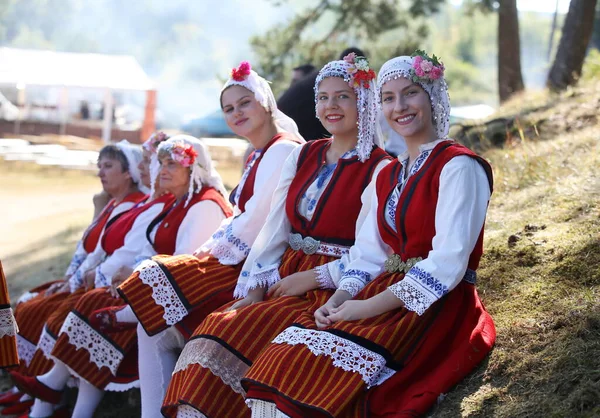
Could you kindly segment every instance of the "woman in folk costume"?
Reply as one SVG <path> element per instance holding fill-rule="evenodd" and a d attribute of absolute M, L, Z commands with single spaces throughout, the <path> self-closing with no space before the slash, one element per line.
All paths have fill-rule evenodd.
<path fill-rule="evenodd" d="M 236 296 L 244 298 L 234 304 L 229 304 L 208 316 L 196 330 L 180 356 L 164 403 L 163 414 L 170 417 L 201 417 L 250 416 L 250 410 L 245 406 L 240 380 L 259 354 L 278 333 L 293 323 L 295 318 L 303 312 L 313 312 L 328 300 L 338 286 L 341 274 L 347 264 L 356 233 L 360 229 L 368 209 L 376 175 L 389 161 L 389 157 L 377 144 L 375 132 L 376 103 L 373 72 L 365 58 L 351 55 L 342 60 L 330 62 L 320 71 L 315 84 L 316 113 L 333 138 L 313 141 L 294 151 L 285 163 L 272 210 L 244 266 L 236 288 Z"/>
<path fill-rule="evenodd" d="M 0 368 L 6 368 L 18 365 L 18 357 L 16 341 L 17 327 L 10 304 L 10 300 L 7 286 L 1 262 L 0 260 Z"/>
<path fill-rule="evenodd" d="M 250 69 L 249 63 L 244 62 L 232 72 L 221 93 L 221 106 L 228 124 L 236 134 L 247 138 L 256 150 L 249 158 L 240 183 L 231 196 L 235 214 L 224 221 L 212 236 L 194 254 L 174 257 L 156 257 L 141 264 L 130 278 L 118 288 L 131 307 L 116 314 L 120 324 L 128 314 L 131 321 L 138 319 L 139 367 L 143 417 L 160 416 L 160 407 L 180 350 L 195 327 L 209 313 L 233 299 L 233 291 L 243 263 L 269 212 L 273 195 L 284 161 L 294 149 L 304 142 L 297 132 L 296 124 L 277 109 L 273 94 L 266 80 Z"/>
<path fill-rule="evenodd" d="M 104 230 L 108 222 L 124 213 L 146 197 L 140 190 L 140 178 L 138 164 L 142 157 L 140 149 L 124 140 L 116 144 L 104 147 L 99 153 L 98 172 L 103 188 L 113 197 L 100 214 L 85 231 L 63 280 L 56 282 L 51 282 L 33 289 L 21 297 L 15 310 L 15 317 L 20 327 L 17 339 L 20 362 L 19 374 L 38 375 L 47 371 L 53 363 L 46 358 L 43 352 L 34 357 L 39 348 L 45 349 L 48 356 L 56 339 L 43 328 L 46 322 L 60 304 L 71 294 L 70 289 L 78 287 L 82 282 L 86 268 L 92 267 L 94 263 L 85 263 L 100 241 Z"/>
<path fill-rule="evenodd" d="M 407 150 L 379 173 L 369 212 L 336 292 L 314 315 L 302 315 L 293 325 L 278 335 L 246 374 L 242 382 L 254 417 L 413 417 L 425 414 L 438 398 L 469 373 L 490 351 L 495 339 L 493 321 L 482 305 L 475 287 L 476 270 L 482 253 L 484 223 L 492 186 L 492 169 L 485 160 L 447 137 L 450 105 L 441 62 L 418 50 L 415 56 L 394 58 L 383 65 L 378 78 L 378 92 L 386 122 L 406 140 Z M 344 289 L 354 289 L 356 296 Z"/>
<path fill-rule="evenodd" d="M 104 236 L 111 235 L 104 243 L 109 247 L 122 239 L 126 244 L 114 256 L 132 266 L 135 258 L 146 258 L 158 253 L 171 254 L 190 251 L 206 239 L 230 213 L 221 178 L 212 168 L 210 156 L 205 147 L 198 139 L 180 134 L 158 145 L 158 155 L 161 165 L 159 181 L 161 189 L 171 192 L 170 196 L 159 198 L 161 209 L 157 212 L 153 205 L 147 209 L 152 212 L 149 218 L 144 211 L 136 220 L 143 224 L 134 225 L 130 233 L 121 238 L 114 236 L 132 222 L 126 213 L 124 224 L 117 226 L 117 232 L 113 235 L 111 224 Z M 91 417 L 105 389 L 112 390 L 127 390 L 136 379 L 135 369 L 132 376 L 119 376 L 119 369 L 126 353 L 135 341 L 135 329 L 112 335 L 93 328 L 86 318 L 95 309 L 116 304 L 106 286 L 81 297 L 64 322 L 59 334 L 59 338 L 51 354 L 56 365 L 46 374 L 37 379 L 25 378 L 18 383 L 30 393 L 43 400 L 47 411 L 50 404 L 59 402 L 65 385 L 71 373 L 80 378 L 79 396 L 73 413 L 73 417 Z M 96 286 L 105 286 L 109 284 L 103 272 L 116 271 L 116 266 L 102 265 L 95 273 Z M 40 402 L 35 402 L 31 417 L 45 416 Z M 117 301 L 117 305 L 124 305 Z"/>

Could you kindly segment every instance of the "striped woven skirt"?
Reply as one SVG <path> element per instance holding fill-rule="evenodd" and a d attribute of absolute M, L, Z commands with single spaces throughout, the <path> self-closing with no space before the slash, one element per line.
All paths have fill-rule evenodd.
<path fill-rule="evenodd" d="M 305 312 L 310 315 L 327 301 L 333 292 L 319 289 L 311 291 L 300 297 L 282 297 L 268 300 L 230 312 L 224 312 L 231 304 L 226 305 L 208 316 L 196 330 L 184 348 L 177 364 L 163 404 L 162 413 L 168 417 L 176 417 L 178 408 L 184 410 L 194 409 L 209 417 L 235 417 L 250 416 L 250 410 L 245 406 L 240 380 L 269 342 L 295 320 L 301 313 Z M 334 260 L 336 257 L 321 255 L 306 255 L 301 251 L 297 252 L 289 248 L 284 254 L 279 270 L 280 276 L 284 278 L 296 272 L 305 271 Z"/>
<path fill-rule="evenodd" d="M 82 378 L 101 390 L 123 391 L 138 385 L 137 360 L 137 336 L 135 328 L 117 333 L 103 333 L 93 328 L 87 318 L 97 309 L 115 306 L 124 306 L 125 302 L 119 298 L 113 298 L 106 287 L 92 290 L 83 295 L 68 314 L 59 332 L 57 341 L 52 351 L 51 355 L 65 364 L 75 376 Z"/>
<path fill-rule="evenodd" d="M 215 257 L 209 256 L 200 260 L 192 255 L 169 256 L 159 255 L 143 262 L 119 288 L 119 292 L 132 309 L 147 334 L 152 336 L 174 325 L 187 337 L 206 315 L 233 299 L 233 291 L 237 282 L 243 263 L 231 266 L 221 264 Z"/>
<path fill-rule="evenodd" d="M 242 380 L 249 404 L 257 408 L 264 408 L 269 405 L 290 417 L 411 417 L 423 415 L 434 405 L 439 395 L 447 391 L 470 372 L 489 352 L 495 340 L 495 331 L 492 319 L 483 307 L 473 285 L 463 281 L 451 292 L 433 305 L 421 316 L 405 309 L 398 309 L 369 319 L 339 322 L 324 330 L 318 330 L 312 316 L 303 313 L 293 325 L 280 334 L 253 364 Z M 401 279 L 404 275 L 385 273 L 363 289 L 356 299 L 366 299 L 374 296 Z"/>
<path fill-rule="evenodd" d="M 56 293 L 49 296 L 44 295 L 44 291 L 56 282 L 50 282 L 31 290 L 28 294 L 29 298 L 17 305 L 15 311 L 15 318 L 19 328 L 19 332 L 17 336 L 17 344 L 20 362 L 19 373 L 32 376 L 44 374 L 49 370 L 53 363 L 44 356 L 35 356 L 39 344 L 44 331 L 46 322 L 59 306 L 70 294 L 69 292 Z"/>

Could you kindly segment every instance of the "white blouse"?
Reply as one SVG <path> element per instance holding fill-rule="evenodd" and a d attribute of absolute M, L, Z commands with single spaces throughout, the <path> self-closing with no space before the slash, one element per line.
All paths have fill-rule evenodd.
<path fill-rule="evenodd" d="M 428 307 L 458 285 L 465 275 L 469 258 L 479 237 L 484 222 L 491 193 L 487 176 L 482 166 L 473 158 L 466 156 L 457 156 L 449 161 L 443 168 L 440 174 L 439 193 L 435 216 L 435 235 L 432 241 L 432 249 L 426 258 L 412 267 L 401 281 L 388 288 L 403 302 L 406 308 L 422 315 Z M 381 239 L 377 224 L 378 204 L 377 191 L 374 192 L 367 218 L 357 236 L 355 246 L 351 248 L 349 256 L 350 261 L 341 279 L 339 288 L 348 291 L 354 296 L 370 281 L 383 273 L 385 261 L 394 251 Z M 386 205 L 386 222 L 395 229 L 394 217 L 398 199 L 407 181 L 419 169 L 429 156 L 432 150 L 440 141 L 435 141 L 421 146 L 421 153 L 411 168 L 405 180 L 398 185 L 399 190 L 391 196 Z M 409 156 L 405 153 L 397 158 L 406 165 Z"/>
<path fill-rule="evenodd" d="M 93 269 L 102 261 L 102 257 L 101 253 L 97 253 L 96 249 L 101 246 L 102 237 L 106 227 L 105 225 L 100 234 L 95 250 L 91 253 L 87 253 L 83 246 L 83 240 L 79 241 L 74 255 L 66 273 L 69 278 L 70 291 L 73 292 L 83 285 L 83 276 L 88 270 Z M 106 224 L 112 219 L 116 216 L 132 208 L 136 203 L 127 201 L 119 204 L 113 209 Z"/>
<path fill-rule="evenodd" d="M 289 156 L 285 162 L 277 188 L 274 195 L 273 204 L 267 220 L 245 262 L 233 296 L 240 298 L 246 296 L 249 290 L 259 287 L 268 287 L 280 280 L 279 271 L 281 259 L 289 244 L 291 225 L 285 208 L 289 187 L 296 174 L 297 164 L 301 150 L 300 146 Z M 315 208 L 330 180 L 333 170 L 329 168 L 323 168 L 315 180 L 309 187 L 298 208 L 300 214 L 310 219 Z M 338 259 L 317 268 L 318 280 L 322 288 L 335 288 L 348 261 L 349 256 L 345 255 Z M 384 159 L 377 166 L 373 174 L 373 179 L 361 195 L 362 208 L 357 219 L 356 230 L 358 232 L 368 212 L 371 201 L 370 197 L 375 187 L 374 181 L 377 174 L 389 161 Z M 345 153 L 341 158 L 351 158 L 356 152 Z M 330 173 L 325 177 L 326 171 Z"/>
<path fill-rule="evenodd" d="M 256 174 L 252 197 L 245 203 L 245 212 L 241 212 L 238 207 L 240 194 L 252 166 L 257 160 L 257 155 L 246 167 L 234 199 L 236 204 L 233 216 L 224 220 L 214 234 L 200 246 L 199 251 L 208 252 L 215 257 L 224 265 L 235 265 L 245 260 L 249 253 L 261 228 L 264 224 L 270 209 L 275 190 L 283 167 L 283 163 L 293 150 L 300 147 L 298 143 L 286 140 L 281 140 L 268 148 L 259 164 Z"/>

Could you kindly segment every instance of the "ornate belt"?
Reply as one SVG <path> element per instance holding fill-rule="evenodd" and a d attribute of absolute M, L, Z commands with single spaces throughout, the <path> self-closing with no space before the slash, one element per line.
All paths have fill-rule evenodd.
<path fill-rule="evenodd" d="M 292 233 L 289 237 L 289 245 L 294 251 L 298 251 L 302 250 L 305 254 L 310 255 L 315 254 L 340 257 L 349 253 L 349 247 L 330 243 L 324 243 L 311 237 L 302 237 L 302 235 L 298 233 Z"/>
<path fill-rule="evenodd" d="M 401 272 L 406 273 L 415 265 L 424 259 L 422 257 L 410 258 L 405 261 L 407 262 L 402 261 L 401 257 L 397 254 L 392 254 L 387 259 L 384 264 L 385 270 L 389 273 L 399 273 Z"/>

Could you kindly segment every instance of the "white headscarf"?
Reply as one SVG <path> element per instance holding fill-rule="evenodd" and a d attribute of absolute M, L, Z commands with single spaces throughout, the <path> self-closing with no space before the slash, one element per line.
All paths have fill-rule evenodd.
<path fill-rule="evenodd" d="M 176 135 L 161 143 L 158 147 L 158 154 L 163 151 L 169 152 L 174 160 L 178 161 L 173 151 L 179 146 L 191 145 L 197 154 L 194 160 L 190 166 L 190 182 L 187 199 L 184 206 L 188 205 L 194 193 L 198 192 L 202 189 L 203 185 L 215 188 L 219 192 L 227 199 L 227 194 L 222 179 L 214 167 L 209 153 L 205 145 L 201 140 L 189 135 Z"/>
<path fill-rule="evenodd" d="M 157 153 L 159 144 L 170 138 L 169 136 L 162 132 L 154 132 L 142 145 L 143 148 L 151 153 L 151 159 L 149 167 L 149 171 L 151 183 L 151 196 L 153 196 L 155 191 L 155 187 L 156 179 L 159 176 L 160 166 Z"/>
<path fill-rule="evenodd" d="M 138 166 L 143 159 L 142 150 L 140 146 L 129 143 L 127 140 L 124 139 L 114 145 L 125 155 L 128 162 L 129 167 L 128 171 L 133 181 L 143 193 L 148 193 L 147 187 L 143 185 L 141 181 L 141 177 Z"/>
<path fill-rule="evenodd" d="M 323 79 L 330 77 L 338 77 L 350 84 L 357 96 L 358 123 L 358 139 L 356 147 L 360 161 L 364 162 L 369 158 L 374 144 L 381 147 L 381 140 L 375 128 L 378 114 L 374 80 L 365 87 L 363 83 L 356 82 L 354 75 L 357 69 L 357 64 L 354 62 L 363 61 L 368 65 L 368 61 L 363 57 L 358 57 L 350 54 L 342 60 L 331 61 L 322 68 L 319 72 L 316 79 L 314 88 L 315 94 L 315 108 L 318 103 L 318 88 Z M 367 65 L 366 71 L 370 70 Z"/>
<path fill-rule="evenodd" d="M 221 98 L 224 91 L 229 87 L 233 85 L 238 85 L 247 89 L 253 93 L 257 101 L 262 105 L 264 109 L 270 112 L 275 123 L 282 129 L 293 134 L 299 139 L 303 139 L 294 120 L 278 109 L 275 98 L 267 80 L 260 76 L 253 70 L 247 61 L 243 61 L 237 68 L 232 69 L 231 74 L 229 78 L 221 89 Z"/>
<path fill-rule="evenodd" d="M 420 85 L 425 90 L 429 96 L 431 104 L 434 127 L 435 127 L 438 139 L 444 139 L 448 136 L 450 124 L 449 120 L 450 110 L 450 101 L 448 91 L 448 87 L 443 76 L 433 80 L 416 79 L 412 73 L 413 63 L 416 57 L 400 56 L 387 61 L 380 70 L 377 82 L 377 100 L 381 105 L 381 90 L 384 84 L 389 81 L 401 77 L 409 79 Z M 381 119 L 387 124 L 385 118 Z"/>

